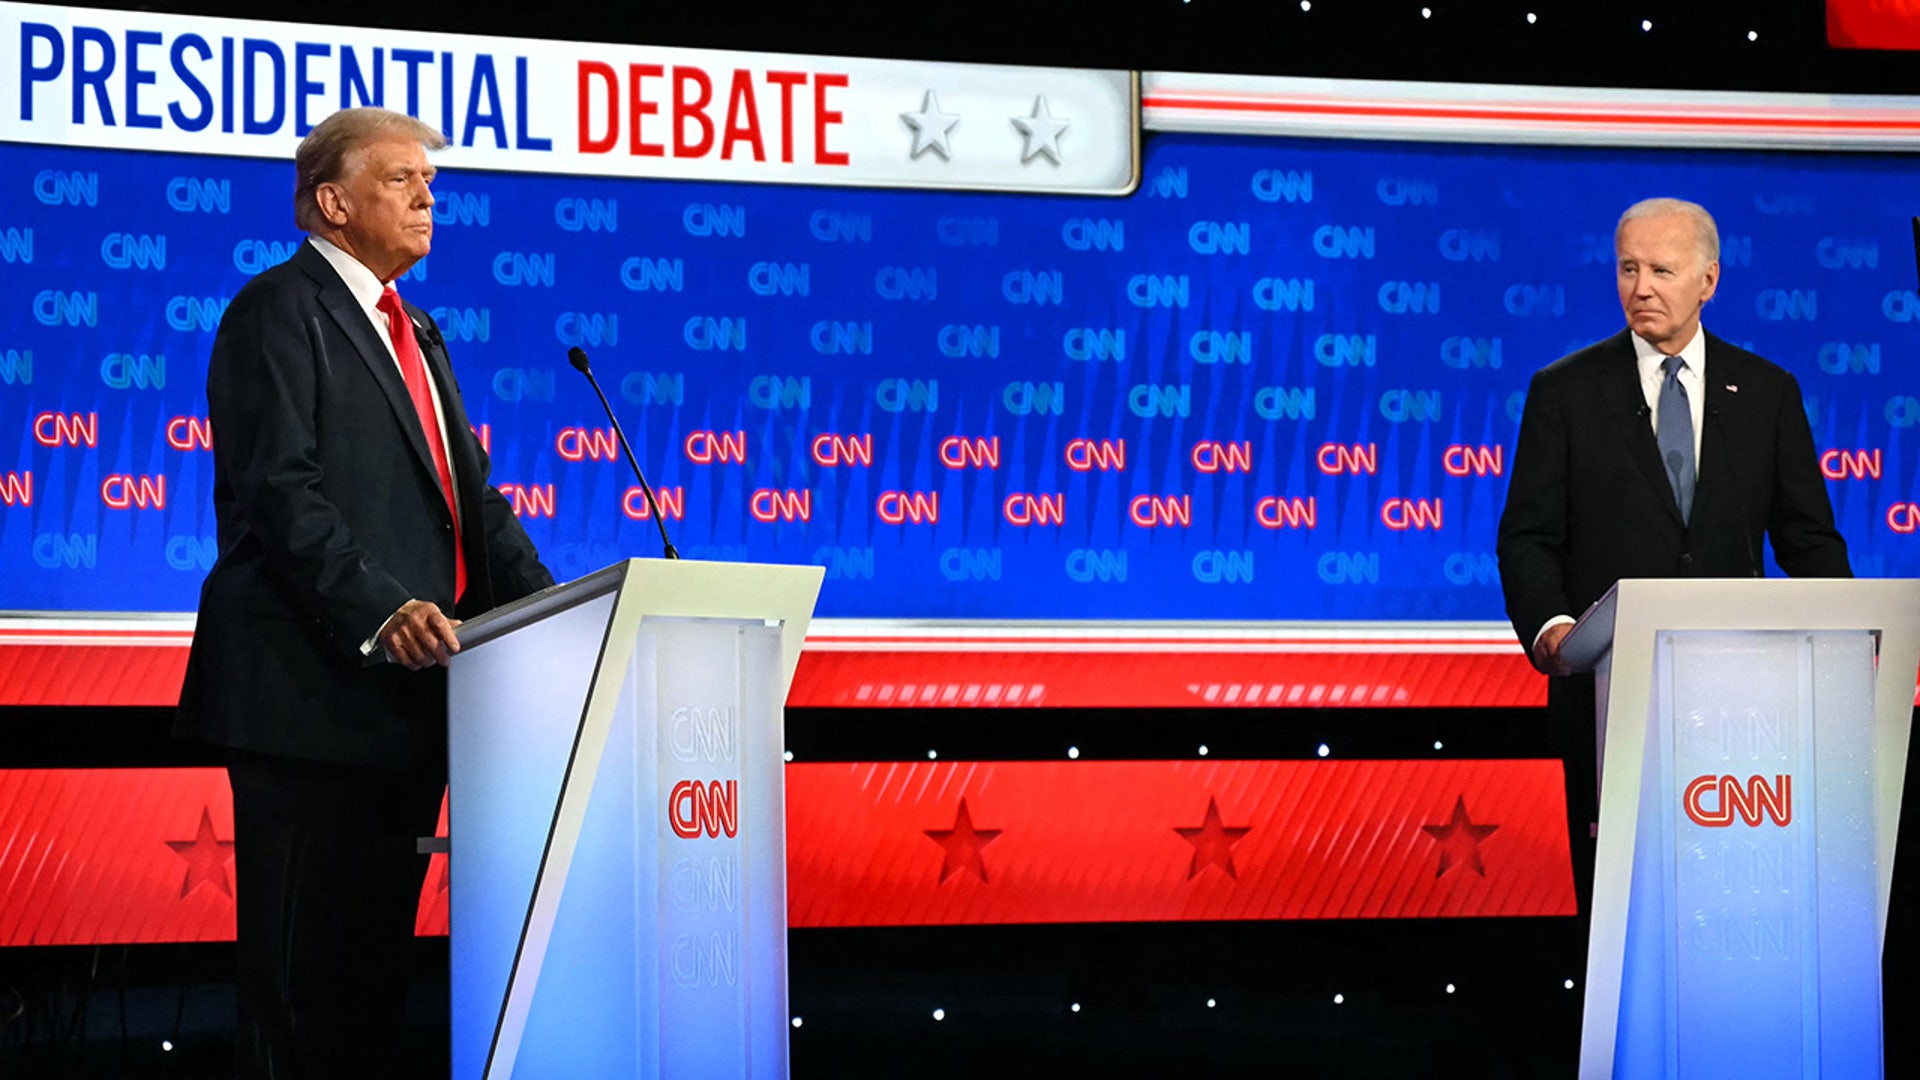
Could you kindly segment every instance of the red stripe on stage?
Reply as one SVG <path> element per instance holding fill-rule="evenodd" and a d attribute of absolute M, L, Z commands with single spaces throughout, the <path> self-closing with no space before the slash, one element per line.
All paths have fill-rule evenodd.
<path fill-rule="evenodd" d="M 1186 651 L 1151 651 L 1125 639 L 1035 639 L 1018 649 L 971 646 L 957 638 L 940 640 L 938 648 L 871 647 L 803 651 L 787 701 L 793 707 L 1424 707 L 1457 706 L 1500 707 L 1544 705 L 1546 684 L 1518 651 L 1484 652 L 1426 651 L 1421 643 L 1353 639 L 1347 652 L 1325 641 L 1314 651 L 1269 651 L 1213 645 L 1206 639 L 1181 639 Z M 0 705 L 169 706 L 177 702 L 188 650 L 184 638 L 179 645 L 81 643 L 63 644 L 0 642 Z"/>
<path fill-rule="evenodd" d="M 789 919 L 795 927 L 1186 920 L 1549 915 L 1570 913 L 1573 900 L 1557 761 L 1184 762 L 795 764 L 787 767 Z M 0 946 L 232 940 L 233 925 L 232 799 L 220 769 L 0 770 Z M 434 856 L 423 884 L 417 931 L 446 933 L 445 856 Z"/>
<path fill-rule="evenodd" d="M 1777 129 L 1798 128 L 1822 131 L 1911 132 L 1917 127 L 1911 118 L 1888 109 L 1871 115 L 1849 115 L 1832 110 L 1644 107 L 1630 110 L 1616 106 L 1558 107 L 1548 104 L 1503 104 L 1382 102 L 1216 96 L 1203 93 L 1163 92 L 1142 97 L 1142 109 L 1335 117 L 1355 117 L 1421 121 L 1452 120 L 1545 125 L 1570 125 L 1604 127 L 1705 127 Z"/>
<path fill-rule="evenodd" d="M 821 651 L 802 654 L 787 702 L 792 707 L 1052 707 L 1075 708 L 1194 707 L 1508 707 L 1545 705 L 1547 680 L 1534 672 L 1516 647 L 1511 653 L 1381 652 L 1233 652 L 1049 651 L 1045 642 L 1035 642 L 1025 651 Z"/>
<path fill-rule="evenodd" d="M 1566 915 L 1574 904 L 1558 761 L 1506 761 L 893 763 L 794 765 L 787 767 L 789 918 L 794 927 L 1151 921 Z"/>

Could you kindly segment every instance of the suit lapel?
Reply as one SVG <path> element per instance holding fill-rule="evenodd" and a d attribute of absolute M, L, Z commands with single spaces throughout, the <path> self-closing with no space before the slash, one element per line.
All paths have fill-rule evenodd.
<path fill-rule="evenodd" d="M 437 472 L 409 394 L 396 362 L 380 339 L 364 310 L 325 258 L 309 245 L 303 244 L 294 257 L 300 268 L 319 285 L 319 301 L 340 330 L 354 346 L 379 386 L 417 462 L 438 487 Z"/>
<path fill-rule="evenodd" d="M 1670 482 L 1660 459 L 1659 450 L 1647 412 L 1646 402 L 1640 379 L 1637 361 L 1629 333 L 1624 331 L 1609 344 L 1613 359 L 1608 362 L 1602 374 L 1601 391 L 1611 410 L 1621 439 L 1629 455 L 1644 474 L 1658 501 L 1663 505 L 1675 525 L 1684 527 Z"/>

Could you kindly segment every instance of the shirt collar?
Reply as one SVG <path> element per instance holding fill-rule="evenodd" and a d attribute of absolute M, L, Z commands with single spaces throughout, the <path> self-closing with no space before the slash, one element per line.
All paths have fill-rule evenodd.
<path fill-rule="evenodd" d="M 374 311 L 386 287 L 373 272 L 357 259 L 329 241 L 317 235 L 310 235 L 308 241 L 331 265 L 359 304 L 366 310 Z"/>
<path fill-rule="evenodd" d="M 1660 371 L 1666 354 L 1637 334 L 1630 332 L 1640 375 L 1645 379 Z M 1706 333 L 1703 326 L 1697 328 L 1689 343 L 1677 354 L 1685 361 L 1687 372 L 1704 380 L 1706 361 Z"/>

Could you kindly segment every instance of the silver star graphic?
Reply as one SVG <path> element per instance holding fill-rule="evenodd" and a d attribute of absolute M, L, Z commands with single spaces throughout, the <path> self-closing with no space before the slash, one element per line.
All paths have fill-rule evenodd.
<path fill-rule="evenodd" d="M 941 113 L 935 92 L 929 89 L 925 93 L 921 111 L 900 113 L 901 119 L 912 130 L 914 142 L 909 159 L 916 159 L 929 148 L 946 161 L 951 161 L 951 150 L 948 140 L 950 132 L 960 119 L 959 115 Z"/>
<path fill-rule="evenodd" d="M 1021 160 L 1023 165 L 1034 157 L 1045 155 L 1056 167 L 1061 163 L 1060 138 L 1070 124 L 1068 120 L 1054 118 L 1049 111 L 1045 97 L 1041 95 L 1036 98 L 1032 114 L 1027 117 L 1012 117 L 1011 122 L 1025 140 Z"/>

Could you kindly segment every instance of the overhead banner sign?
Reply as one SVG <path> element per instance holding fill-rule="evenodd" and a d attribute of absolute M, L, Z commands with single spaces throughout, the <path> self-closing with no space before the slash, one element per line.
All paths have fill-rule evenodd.
<path fill-rule="evenodd" d="M 1138 178 L 1137 85 L 1129 72 L 968 65 L 517 39 L 0 3 L 0 141 L 286 159 L 314 125 L 339 108 L 374 104 L 406 112 L 437 126 L 453 146 L 450 166 L 516 172 L 850 186 L 980 189 L 1115 195 L 1130 191 Z"/>
<path fill-rule="evenodd" d="M 1423 142 L 1518 143 L 1628 147 L 1729 148 L 1913 152 L 1920 147 L 1920 113 L 1910 96 L 1805 94 L 1472 84 L 1151 72 L 1143 74 L 1142 123 L 1149 130 Z"/>

